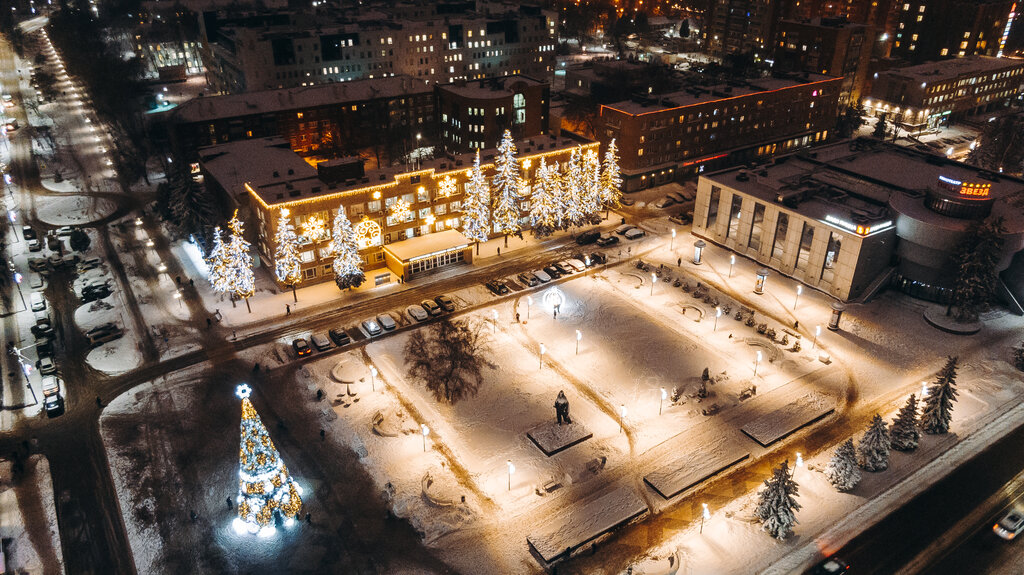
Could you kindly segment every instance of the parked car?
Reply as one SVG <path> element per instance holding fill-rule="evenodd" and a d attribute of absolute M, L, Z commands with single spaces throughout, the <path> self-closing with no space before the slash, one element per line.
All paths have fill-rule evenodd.
<path fill-rule="evenodd" d="M 329 330 L 328 334 L 331 339 L 339 347 L 350 343 L 351 339 L 345 330 L 340 328 L 333 328 Z"/>
<path fill-rule="evenodd" d="M 644 231 L 638 228 L 633 228 L 624 233 L 624 235 L 627 239 L 632 240 L 638 239 L 643 237 L 647 234 Z"/>
<path fill-rule="evenodd" d="M 1014 508 L 1008 513 L 993 526 L 993 531 L 1000 537 L 1006 540 L 1013 540 L 1024 528 L 1024 513 Z"/>
<path fill-rule="evenodd" d="M 105 284 L 89 284 L 82 289 L 82 294 L 81 298 L 84 303 L 106 298 L 111 294 L 111 290 L 109 286 Z"/>
<path fill-rule="evenodd" d="M 44 375 L 41 381 L 42 381 L 41 385 L 44 397 L 58 394 L 60 391 L 60 379 L 54 375 Z"/>
<path fill-rule="evenodd" d="M 63 398 L 58 394 L 44 398 L 44 408 L 48 418 L 53 418 L 62 415 L 65 411 L 65 403 Z"/>
<path fill-rule="evenodd" d="M 20 126 L 19 122 L 18 122 L 17 118 L 9 118 L 6 124 L 6 127 L 8 132 L 17 130 Z"/>
<path fill-rule="evenodd" d="M 76 265 L 79 260 L 79 256 L 76 254 L 70 253 L 62 256 L 62 265 L 67 267 L 71 267 Z"/>
<path fill-rule="evenodd" d="M 47 262 L 45 258 L 37 258 L 30 258 L 28 261 L 28 266 L 31 271 L 39 272 L 43 272 L 47 271 Z"/>
<path fill-rule="evenodd" d="M 381 314 L 376 317 L 378 324 L 386 331 L 390 331 L 396 329 L 397 325 L 396 323 L 390 314 Z"/>
<path fill-rule="evenodd" d="M 27 240 L 36 239 L 38 238 L 37 233 L 31 226 L 23 226 L 22 231 L 23 239 Z"/>
<path fill-rule="evenodd" d="M 59 237 L 65 237 L 70 236 L 74 229 L 70 226 L 61 226 L 56 231 L 56 235 Z"/>
<path fill-rule="evenodd" d="M 614 230 L 616 234 L 621 235 L 625 235 L 629 230 L 637 228 L 635 225 L 629 224 L 622 224 Z"/>
<path fill-rule="evenodd" d="M 43 311 L 47 309 L 47 303 L 43 296 L 40 292 L 33 292 L 30 296 L 30 306 L 33 311 Z"/>
<path fill-rule="evenodd" d="M 112 341 L 123 336 L 123 331 L 119 327 L 115 326 L 113 330 L 105 331 L 89 336 L 90 344 L 97 345 Z"/>
<path fill-rule="evenodd" d="M 83 260 L 78 264 L 77 269 L 78 273 L 81 274 L 98 267 L 101 265 L 102 261 L 99 257 L 94 257 Z"/>
<path fill-rule="evenodd" d="M 563 274 L 560 269 L 559 269 L 552 264 L 544 267 L 542 271 L 551 277 L 551 278 L 556 279 L 560 278 Z"/>
<path fill-rule="evenodd" d="M 379 335 L 382 331 L 380 326 L 374 319 L 365 320 L 361 323 L 361 327 L 368 336 L 373 337 Z"/>
<path fill-rule="evenodd" d="M 443 312 L 442 308 L 433 300 L 423 300 L 420 304 L 426 312 L 432 316 L 437 316 L 442 314 Z"/>
<path fill-rule="evenodd" d="M 676 203 L 681 204 L 686 202 L 690 199 L 678 192 L 670 192 L 666 194 L 666 197 L 671 198 Z"/>
<path fill-rule="evenodd" d="M 47 257 L 48 264 L 55 270 L 61 268 L 63 264 L 62 256 L 58 253 L 54 252 Z"/>
<path fill-rule="evenodd" d="M 598 252 L 594 252 L 589 255 L 591 265 L 599 265 L 607 263 L 607 257 L 605 254 Z"/>
<path fill-rule="evenodd" d="M 603 236 L 596 241 L 597 246 L 606 247 L 614 245 L 619 242 L 619 238 L 610 234 L 609 236 Z"/>
<path fill-rule="evenodd" d="M 27 240 L 27 245 L 30 252 L 37 252 L 42 250 L 42 245 L 38 239 L 33 238 Z"/>
<path fill-rule="evenodd" d="M 619 199 L 619 203 L 625 206 L 630 206 L 634 205 L 635 201 L 634 199 L 627 197 L 624 196 Z"/>
<path fill-rule="evenodd" d="M 46 336 L 41 336 L 36 338 L 35 345 L 36 352 L 40 357 L 47 356 L 52 356 L 53 352 L 53 338 Z"/>
<path fill-rule="evenodd" d="M 434 301 L 446 312 L 451 312 L 455 311 L 455 304 L 451 297 L 447 295 L 441 295 L 436 297 L 435 297 Z"/>
<path fill-rule="evenodd" d="M 833 575 L 847 572 L 850 567 L 849 563 L 838 557 L 833 556 L 824 560 L 815 566 L 810 573 L 813 575 Z"/>
<path fill-rule="evenodd" d="M 572 266 L 567 263 L 568 262 L 564 260 L 552 264 L 563 276 L 570 275 L 575 272 Z"/>
<path fill-rule="evenodd" d="M 6 94 L 6 93 L 2 95 L 2 100 L 4 107 L 13 107 L 14 105 L 13 98 L 11 94 Z"/>
<path fill-rule="evenodd" d="M 655 205 L 656 208 L 663 209 L 673 205 L 677 202 L 674 199 L 666 196 L 656 202 Z"/>
<path fill-rule="evenodd" d="M 39 290 L 43 289 L 43 281 L 42 276 L 36 273 L 31 273 L 29 280 L 29 287 L 35 290 Z"/>
<path fill-rule="evenodd" d="M 51 375 L 56 373 L 56 365 L 52 358 L 47 356 L 39 358 L 38 364 L 38 368 L 41 374 L 46 375 Z"/>
<path fill-rule="evenodd" d="M 419 305 L 411 305 L 406 308 L 407 314 L 413 319 L 418 322 L 426 321 L 429 317 L 429 315 L 423 307 Z"/>
<path fill-rule="evenodd" d="M 552 278 L 545 271 L 541 270 L 537 270 L 530 273 L 541 283 L 546 283 L 550 282 Z"/>
<path fill-rule="evenodd" d="M 491 280 L 485 283 L 485 287 L 489 290 L 496 295 L 502 295 L 506 294 L 510 291 L 508 287 L 504 282 L 497 280 Z"/>
<path fill-rule="evenodd" d="M 44 337 L 49 337 L 53 335 L 53 329 L 48 319 L 45 321 L 37 323 L 30 328 L 30 330 L 37 339 Z"/>
<path fill-rule="evenodd" d="M 601 232 L 598 230 L 590 230 L 580 234 L 576 239 L 576 243 L 579 245 L 585 245 L 593 243 L 601 236 Z"/>
<path fill-rule="evenodd" d="M 585 262 L 578 259 L 574 258 L 565 261 L 565 263 L 572 267 L 575 272 L 581 272 L 586 270 Z"/>
<path fill-rule="evenodd" d="M 318 351 L 325 351 L 331 348 L 331 342 L 328 337 L 322 334 L 313 334 L 310 338 L 310 345 Z"/>
<path fill-rule="evenodd" d="M 292 345 L 297 357 L 300 357 L 308 355 L 312 353 L 312 350 L 307 342 L 304 338 L 298 338 L 292 341 Z"/>
<path fill-rule="evenodd" d="M 518 274 L 517 279 L 524 285 L 528 287 L 532 287 L 538 284 L 540 281 L 533 273 L 529 272 L 525 272 Z"/>

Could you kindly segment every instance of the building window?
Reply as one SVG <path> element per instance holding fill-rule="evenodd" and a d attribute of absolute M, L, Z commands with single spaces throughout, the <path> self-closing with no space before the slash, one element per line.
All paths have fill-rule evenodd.
<path fill-rule="evenodd" d="M 781 260 L 784 253 L 786 240 L 788 229 L 788 214 L 784 213 L 779 213 L 773 242 L 771 257 L 776 258 Z"/>
<path fill-rule="evenodd" d="M 729 223 L 727 231 L 726 238 L 736 238 L 738 231 L 742 206 L 742 197 L 737 194 L 733 194 L 732 200 L 729 213 Z"/>
<path fill-rule="evenodd" d="M 518 93 L 513 96 L 513 105 L 516 124 L 523 124 L 526 120 L 526 112 L 525 108 L 526 106 L 525 95 Z"/>
<path fill-rule="evenodd" d="M 834 279 L 834 268 L 838 262 L 841 246 L 841 242 L 842 236 L 832 230 L 828 243 L 820 280 L 821 279 L 826 282 L 832 283 Z"/>
<path fill-rule="evenodd" d="M 814 228 L 804 221 L 799 247 L 799 250 L 796 265 L 796 270 L 806 270 L 809 258 L 813 237 Z"/>
<path fill-rule="evenodd" d="M 707 222 L 705 228 L 709 230 L 714 227 L 717 222 L 721 192 L 721 188 L 717 186 L 711 186 L 710 202 L 708 208 Z"/>
<path fill-rule="evenodd" d="M 748 247 L 756 251 L 760 251 L 762 231 L 762 226 L 765 210 L 765 206 L 759 203 L 755 203 L 750 234 L 748 241 Z"/>

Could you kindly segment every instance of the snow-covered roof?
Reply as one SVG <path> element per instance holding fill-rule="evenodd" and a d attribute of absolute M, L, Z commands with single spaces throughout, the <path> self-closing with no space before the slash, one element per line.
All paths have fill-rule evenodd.
<path fill-rule="evenodd" d="M 1024 60 L 983 56 L 968 56 L 952 59 L 922 63 L 918 65 L 884 71 L 879 74 L 907 77 L 930 83 L 956 78 L 962 76 L 976 76 L 987 72 L 1015 68 L 1024 67 Z"/>
<path fill-rule="evenodd" d="M 385 78 L 365 79 L 347 82 L 227 95 L 195 98 L 179 105 L 172 115 L 176 121 L 184 123 L 209 121 L 219 119 L 263 114 L 295 109 L 301 109 L 350 102 L 358 102 L 430 93 L 433 89 L 422 80 L 402 75 Z"/>
<path fill-rule="evenodd" d="M 439 90 L 467 98 L 480 99 L 508 97 L 514 93 L 510 87 L 520 81 L 532 86 L 545 83 L 525 75 L 512 75 L 478 80 L 455 82 L 436 86 Z"/>
<path fill-rule="evenodd" d="M 406 262 L 428 256 L 443 253 L 455 249 L 468 247 L 471 243 L 463 234 L 455 230 L 446 230 L 391 243 L 384 246 L 384 250 L 391 253 L 397 259 Z"/>

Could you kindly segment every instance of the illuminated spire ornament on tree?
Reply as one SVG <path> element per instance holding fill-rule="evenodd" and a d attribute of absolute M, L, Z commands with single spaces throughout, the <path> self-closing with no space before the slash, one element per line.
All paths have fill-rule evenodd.
<path fill-rule="evenodd" d="M 290 476 L 260 417 L 249 399 L 252 389 L 243 383 L 236 388 L 236 395 L 242 399 L 241 432 L 239 458 L 239 473 L 238 516 L 234 521 L 234 527 L 237 533 L 247 532 L 267 537 L 275 532 L 275 519 L 279 517 L 287 527 L 293 524 L 302 507 L 301 488 Z"/>
<path fill-rule="evenodd" d="M 477 149 L 473 167 L 469 172 L 469 181 L 466 185 L 464 199 L 462 203 L 462 221 L 463 227 L 462 234 L 468 239 L 476 242 L 478 255 L 480 242 L 486 242 L 489 236 L 489 221 L 490 189 L 480 167 L 480 153 Z"/>
<path fill-rule="evenodd" d="M 275 273 L 279 281 L 291 287 L 295 301 L 297 301 L 295 286 L 302 281 L 301 262 L 299 255 L 298 239 L 291 221 L 290 213 L 287 208 L 282 208 L 275 237 Z"/>
<path fill-rule="evenodd" d="M 559 195 L 560 190 L 557 178 L 552 177 L 551 170 L 542 156 L 536 175 L 536 181 L 531 198 L 531 208 L 530 215 L 532 234 L 539 239 L 551 235 L 557 228 L 560 222 Z M 557 172 L 557 162 L 554 168 Z"/>
<path fill-rule="evenodd" d="M 336 283 L 340 289 L 345 289 L 358 287 L 363 283 L 365 276 L 361 268 L 363 260 L 358 251 L 358 239 L 350 222 L 345 213 L 345 208 L 343 204 L 339 209 L 334 221 L 332 239 L 330 249 L 334 256 L 333 267 Z"/>
<path fill-rule="evenodd" d="M 606 219 L 608 209 L 618 207 L 621 196 L 621 188 L 622 181 L 620 173 L 619 162 L 615 140 L 613 138 L 609 144 L 604 159 L 601 175 L 601 189 L 602 203 L 606 210 Z"/>
<path fill-rule="evenodd" d="M 495 159 L 495 174 L 492 180 L 494 191 L 494 203 L 493 216 L 497 231 L 505 235 L 505 246 L 508 246 L 508 235 L 517 233 L 520 229 L 520 191 L 522 186 L 518 163 L 516 159 L 516 148 L 509 130 L 505 130 L 502 140 L 497 149 L 498 153 Z"/>

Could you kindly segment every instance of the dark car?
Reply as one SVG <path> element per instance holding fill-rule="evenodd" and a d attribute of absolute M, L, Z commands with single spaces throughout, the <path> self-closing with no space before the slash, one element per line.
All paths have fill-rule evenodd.
<path fill-rule="evenodd" d="M 597 246 L 606 247 L 611 246 L 619 243 L 619 237 L 612 235 L 599 238 L 596 242 Z"/>
<path fill-rule="evenodd" d="M 847 572 L 850 567 L 849 563 L 838 557 L 833 556 L 824 560 L 816 565 L 810 572 L 813 575 L 833 575 Z"/>
<path fill-rule="evenodd" d="M 589 260 L 591 265 L 599 265 L 607 263 L 607 256 L 599 252 L 595 252 L 589 255 Z"/>
<path fill-rule="evenodd" d="M 346 345 L 351 342 L 351 338 L 346 331 L 340 328 L 335 328 L 328 331 L 329 336 L 335 343 L 338 346 Z"/>
<path fill-rule="evenodd" d="M 64 399 L 59 395 L 52 395 L 44 398 L 44 407 L 48 418 L 55 418 L 65 413 L 65 406 Z"/>
<path fill-rule="evenodd" d="M 437 316 L 442 313 L 442 309 L 439 304 L 432 300 L 423 300 L 420 305 L 428 312 L 430 316 Z"/>
<path fill-rule="evenodd" d="M 89 285 L 83 288 L 82 293 L 82 302 L 90 302 L 108 297 L 111 293 L 109 286 L 102 284 L 96 285 Z"/>
<path fill-rule="evenodd" d="M 545 267 L 542 270 L 554 279 L 556 279 L 566 274 L 560 270 L 553 265 L 549 265 Z"/>
<path fill-rule="evenodd" d="M 570 275 L 576 271 L 562 262 L 556 262 L 551 264 L 559 273 L 562 276 Z"/>
<path fill-rule="evenodd" d="M 442 295 L 434 298 L 434 300 L 443 310 L 447 312 L 451 312 L 455 311 L 455 306 L 454 302 L 450 296 L 446 295 Z"/>
<path fill-rule="evenodd" d="M 524 285 L 528 287 L 532 287 L 538 284 L 539 282 L 538 278 L 531 273 L 525 272 L 518 274 L 517 279 Z"/>
<path fill-rule="evenodd" d="M 508 287 L 504 282 L 496 280 L 492 280 L 485 283 L 485 287 L 489 290 L 496 295 L 502 295 L 506 294 L 510 291 Z"/>
<path fill-rule="evenodd" d="M 586 232 L 581 233 L 576 239 L 576 243 L 579 245 L 585 245 L 590 244 L 596 242 L 600 237 L 602 233 L 598 230 L 591 230 Z"/>
<path fill-rule="evenodd" d="M 297 356 L 300 357 L 311 354 L 312 350 L 305 339 L 299 338 L 294 340 L 292 344 Z"/>
<path fill-rule="evenodd" d="M 37 239 L 37 233 L 32 227 L 28 226 L 23 226 L 22 230 L 23 236 L 25 240 Z"/>

